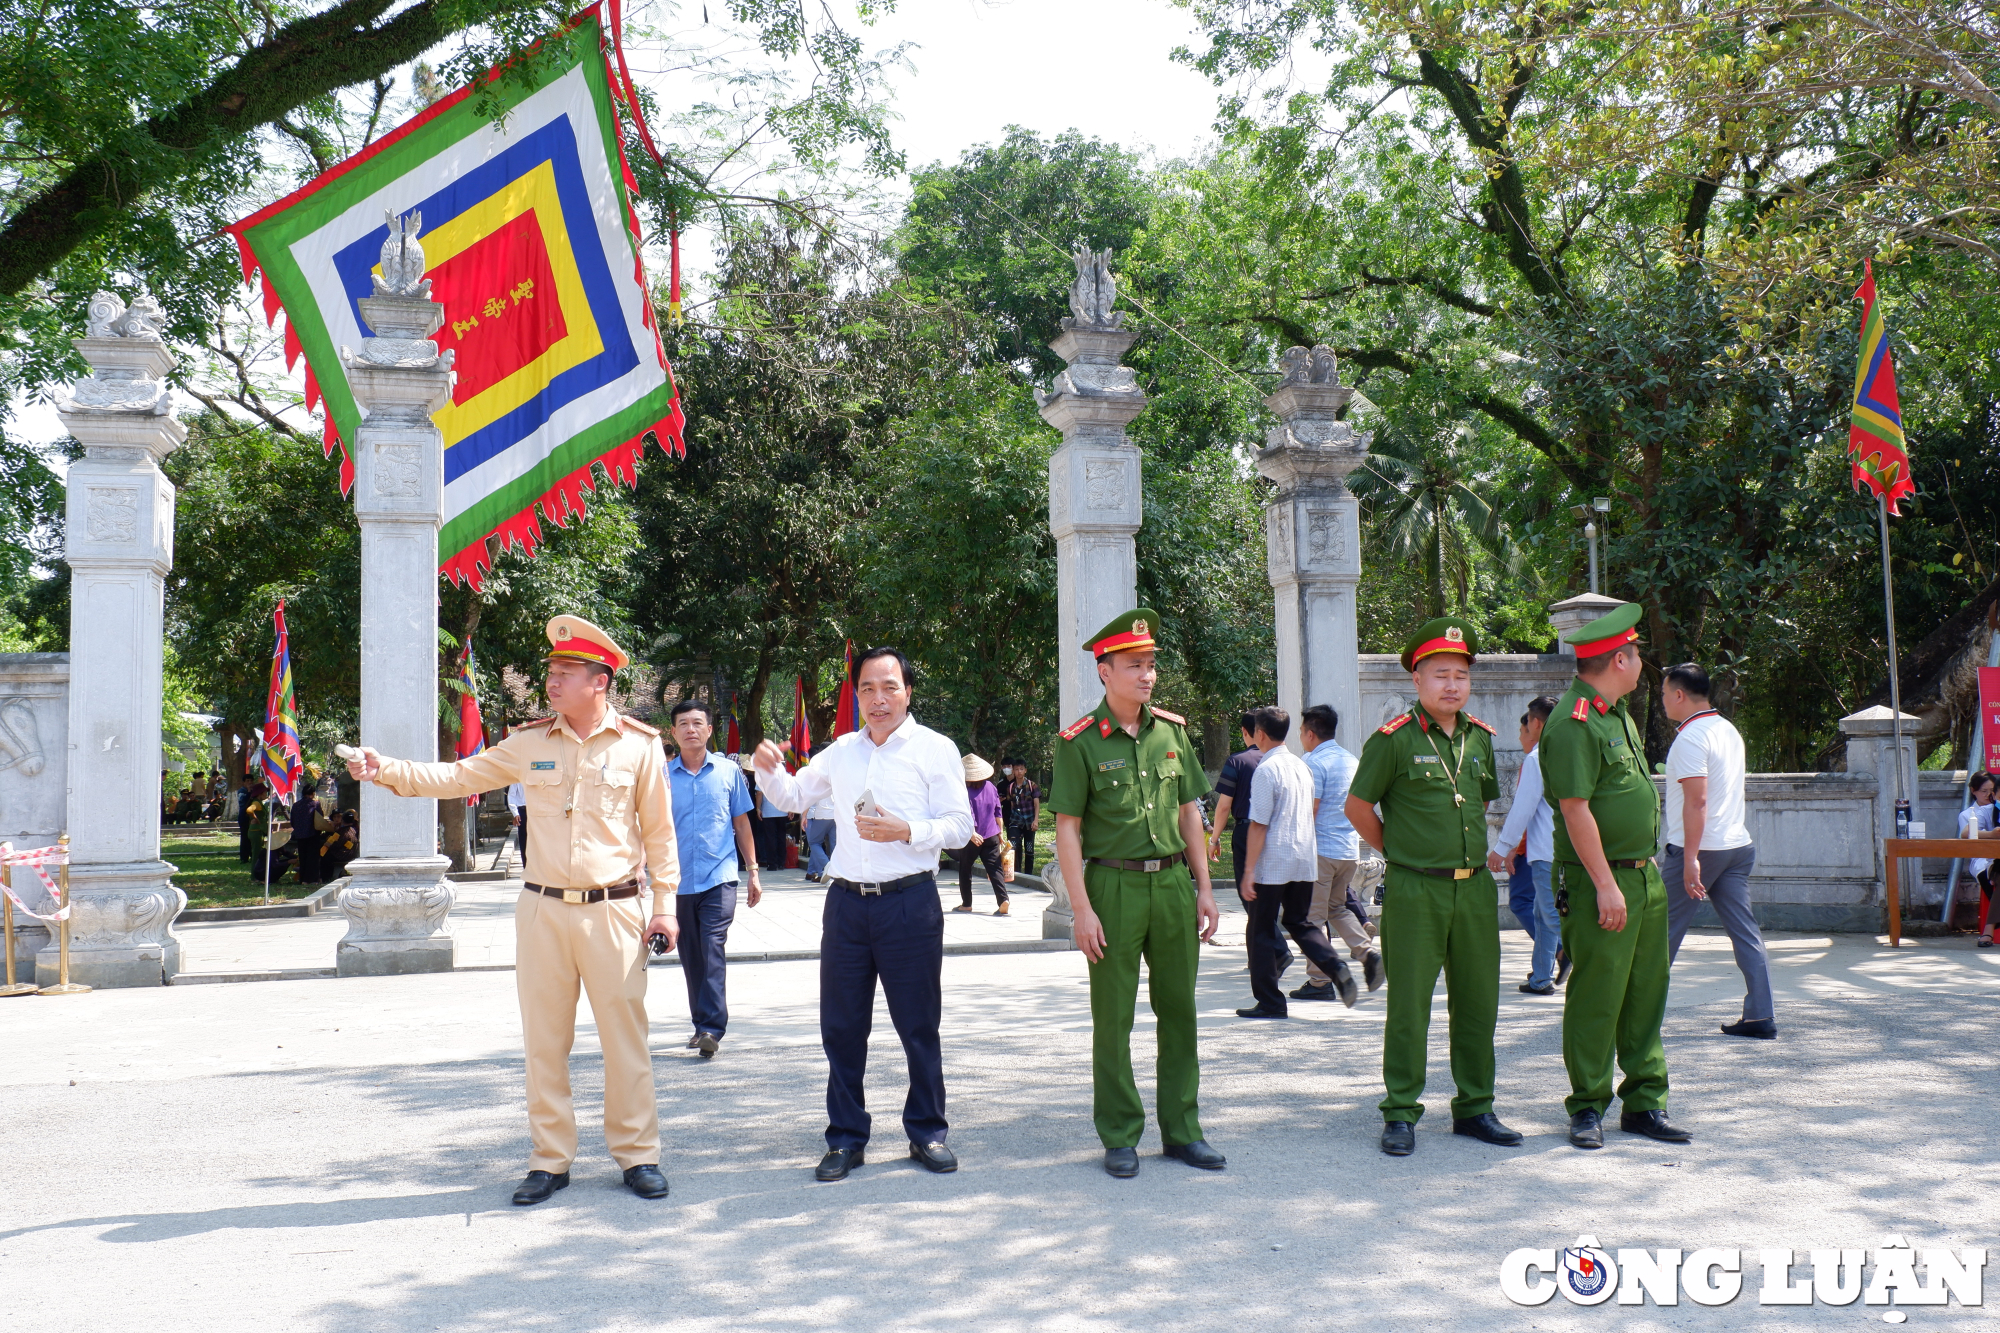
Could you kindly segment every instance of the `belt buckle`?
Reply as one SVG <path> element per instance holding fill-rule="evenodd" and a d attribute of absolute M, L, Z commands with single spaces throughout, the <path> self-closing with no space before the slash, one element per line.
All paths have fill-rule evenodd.
<path fill-rule="evenodd" d="M 1142 862 L 1144 873 L 1157 873 L 1162 867 L 1163 862 L 1162 859 L 1149 859 Z"/>
<path fill-rule="evenodd" d="M 1466 868 L 1455 869 L 1452 876 L 1454 880 L 1465 880 L 1471 878 L 1474 872 L 1470 869 Z"/>
<path fill-rule="evenodd" d="M 585 890 L 563 889 L 562 894 L 562 901 L 568 904 L 583 904 L 586 900 Z"/>
<path fill-rule="evenodd" d="M 879 882 L 861 883 L 857 881 L 854 886 L 857 892 L 863 896 L 880 896 L 883 888 Z"/>

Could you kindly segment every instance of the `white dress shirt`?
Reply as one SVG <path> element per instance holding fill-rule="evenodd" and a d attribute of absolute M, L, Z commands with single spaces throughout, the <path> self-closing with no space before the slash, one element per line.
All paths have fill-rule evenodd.
<path fill-rule="evenodd" d="M 1666 845 L 1685 847 L 1684 815 L 1685 793 L 1680 783 L 1691 777 L 1706 777 L 1707 808 L 1699 851 L 1729 850 L 1753 845 L 1747 827 L 1745 789 L 1747 764 L 1744 743 L 1731 723 L 1717 714 L 1705 713 L 1682 722 L 1666 759 L 1664 804 Z"/>
<path fill-rule="evenodd" d="M 1508 815 L 1492 849 L 1511 863 L 1513 850 L 1525 836 L 1527 861 L 1553 861 L 1553 809 L 1544 798 L 1545 789 L 1539 765 L 1539 746 L 1525 755 Z"/>
<path fill-rule="evenodd" d="M 759 774 L 759 786 L 770 802 L 790 812 L 801 812 L 830 798 L 838 832 L 827 876 L 862 883 L 879 883 L 937 870 L 939 850 L 967 845 L 972 834 L 972 821 L 962 761 L 954 742 L 907 717 L 884 745 L 876 746 L 865 728 L 843 735 L 819 752 L 796 774 Z M 855 804 L 865 792 L 871 792 L 878 810 L 910 824 L 907 842 L 885 843 L 864 840 L 857 834 Z"/>
<path fill-rule="evenodd" d="M 1317 875 L 1317 841 L 1313 814 L 1314 778 L 1305 761 L 1281 746 L 1268 751 L 1253 775 L 1249 817 L 1253 824 L 1265 825 L 1265 835 L 1258 863 L 1247 872 L 1258 886 L 1275 886 L 1289 883 L 1313 881 Z"/>

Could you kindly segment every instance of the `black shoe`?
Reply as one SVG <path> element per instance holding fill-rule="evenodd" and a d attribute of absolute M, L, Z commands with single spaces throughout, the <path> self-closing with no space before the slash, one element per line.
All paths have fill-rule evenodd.
<path fill-rule="evenodd" d="M 720 1037 L 713 1034 L 702 1033 L 698 1035 L 696 1044 L 703 1059 L 712 1059 L 719 1049 Z"/>
<path fill-rule="evenodd" d="M 1558 986 L 1562 986 L 1573 969 L 1573 961 L 1566 947 L 1559 947 L 1557 955 L 1557 971 L 1553 983 Z"/>
<path fill-rule="evenodd" d="M 1765 1039 L 1775 1039 L 1777 1035 L 1777 1028 L 1774 1020 L 1743 1020 L 1736 1023 L 1721 1025 L 1721 1031 L 1727 1035 Z"/>
<path fill-rule="evenodd" d="M 1518 988 L 1521 993 L 1542 996 L 1547 996 L 1555 993 L 1557 987 L 1551 982 L 1547 982 L 1537 985 L 1530 980 L 1521 984 Z"/>
<path fill-rule="evenodd" d="M 512 1196 L 513 1205 L 528 1206 L 545 1201 L 556 1191 L 567 1187 L 570 1182 L 569 1172 L 555 1173 L 539 1170 L 531 1170 Z"/>
<path fill-rule="evenodd" d="M 1691 1142 L 1691 1135 L 1686 1131 L 1672 1124 L 1664 1110 L 1634 1111 L 1621 1112 L 1620 1129 L 1625 1132 L 1642 1135 L 1661 1142 L 1683 1144 Z"/>
<path fill-rule="evenodd" d="M 1218 1170 L 1223 1168 L 1226 1162 L 1225 1156 L 1200 1139 L 1187 1144 L 1177 1145 L 1169 1143 L 1163 1144 L 1163 1155 L 1180 1160 L 1191 1166 L 1208 1170 Z"/>
<path fill-rule="evenodd" d="M 1238 1017 L 1256 1019 L 1283 1019 L 1288 1017 L 1287 1011 L 1268 1009 L 1260 1005 L 1248 1008 L 1240 1008 L 1235 1011 Z"/>
<path fill-rule="evenodd" d="M 1363 970 L 1366 989 L 1372 992 L 1380 988 L 1384 979 L 1383 959 L 1380 951 L 1371 949 L 1365 955 L 1363 961 Z"/>
<path fill-rule="evenodd" d="M 640 1198 L 653 1199 L 668 1197 L 669 1191 L 669 1182 L 656 1164 L 643 1164 L 626 1169 L 623 1174 L 624 1182 Z"/>
<path fill-rule="evenodd" d="M 1107 1149 L 1104 1158 L 1104 1168 L 1108 1174 L 1116 1178 L 1124 1179 L 1135 1177 L 1139 1169 L 1139 1160 L 1136 1148 L 1127 1147 Z"/>
<path fill-rule="evenodd" d="M 701 1045 L 702 1035 L 700 1032 L 695 1032 L 688 1040 L 686 1044 L 686 1049 L 696 1049 Z"/>
<path fill-rule="evenodd" d="M 1519 1146 L 1523 1140 L 1523 1135 L 1506 1127 L 1493 1113 L 1489 1112 L 1474 1117 L 1454 1119 L 1453 1124 L 1453 1133 L 1474 1138 L 1491 1145 L 1507 1147 Z"/>
<path fill-rule="evenodd" d="M 1358 998 L 1359 989 L 1351 971 L 1342 961 L 1334 974 L 1332 983 L 1344 1005 L 1350 1009 L 1354 1007 Z"/>
<path fill-rule="evenodd" d="M 1323 985 L 1308 982 L 1299 988 L 1288 993 L 1291 999 L 1318 1001 L 1332 1001 L 1341 997 L 1334 985 L 1330 982 Z"/>
<path fill-rule="evenodd" d="M 955 1156 L 944 1142 L 920 1143 L 912 1141 L 910 1145 L 910 1157 L 918 1161 L 929 1170 L 936 1173 L 949 1173 L 958 1170 L 958 1162 Z"/>
<path fill-rule="evenodd" d="M 1406 1121 L 1387 1121 L 1384 1125 L 1380 1140 L 1382 1152 L 1394 1156 L 1406 1156 L 1411 1154 L 1415 1147 L 1414 1123 Z"/>
<path fill-rule="evenodd" d="M 1601 1116 L 1596 1110 L 1586 1109 L 1573 1114 L 1570 1120 L 1569 1140 L 1573 1146 L 1583 1149 L 1599 1149 L 1603 1147 Z"/>
<path fill-rule="evenodd" d="M 830 1182 L 845 1179 L 852 1169 L 864 1164 L 864 1150 L 860 1148 L 846 1149 L 830 1149 L 815 1169 L 815 1179 L 822 1182 Z"/>

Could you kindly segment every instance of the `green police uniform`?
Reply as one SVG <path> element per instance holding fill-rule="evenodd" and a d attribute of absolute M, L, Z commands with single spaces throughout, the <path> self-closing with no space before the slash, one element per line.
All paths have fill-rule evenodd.
<path fill-rule="evenodd" d="M 1181 807 L 1210 791 L 1180 716 L 1142 704 L 1136 738 L 1116 721 L 1107 702 L 1059 733 L 1047 807 L 1079 820 L 1085 892 L 1105 934 L 1104 956 L 1089 966 L 1093 1036 L 1094 1122 L 1106 1149 L 1134 1147 L 1142 1136 L 1145 1118 L 1133 1071 L 1131 1044 L 1141 958 L 1147 965 L 1149 999 L 1157 1024 L 1157 1103 L 1163 1141 L 1174 1146 L 1203 1140 L 1197 1114 L 1198 1070 L 1194 987 L 1200 945 L 1195 889 L 1179 824 Z M 1116 620 L 1090 644 L 1102 653 L 1151 646 L 1150 628 L 1158 623 L 1156 614 L 1142 608 Z"/>
<path fill-rule="evenodd" d="M 1491 726 L 1461 710 L 1449 734 L 1417 706 L 1378 729 L 1365 743 L 1349 794 L 1379 805 L 1388 866 L 1380 919 L 1388 989 L 1383 1054 L 1383 1120 L 1415 1122 L 1422 1117 L 1432 999 L 1441 969 L 1447 980 L 1451 1067 L 1457 1091 L 1452 1103 L 1453 1119 L 1469 1119 L 1492 1111 L 1499 974 L 1498 893 L 1486 864 L 1488 836 L 1484 804 L 1499 796 Z M 1403 653 L 1406 668 L 1439 651 L 1476 655 L 1476 632 L 1462 621 L 1447 618 L 1428 623 Z"/>
<path fill-rule="evenodd" d="M 1555 889 L 1567 902 L 1560 932 L 1574 966 L 1565 997 L 1562 1051 L 1573 1089 L 1565 1104 L 1570 1116 L 1589 1109 L 1603 1116 L 1613 1096 L 1614 1058 L 1626 1076 L 1616 1091 L 1626 1113 L 1665 1109 L 1669 1081 L 1661 1035 L 1668 988 L 1668 919 L 1665 887 L 1653 858 L 1658 850 L 1660 803 L 1646 769 L 1643 739 L 1623 700 L 1611 706 L 1590 683 L 1579 677 L 1562 697 L 1547 724 L 1539 748 L 1546 798 L 1554 809 Z M 1586 798 L 1628 915 L 1623 930 L 1612 932 L 1599 925 L 1596 888 L 1577 855 L 1559 802 L 1566 798 Z M 1566 636 L 1584 659 L 1635 641 L 1640 607 L 1632 603 Z"/>

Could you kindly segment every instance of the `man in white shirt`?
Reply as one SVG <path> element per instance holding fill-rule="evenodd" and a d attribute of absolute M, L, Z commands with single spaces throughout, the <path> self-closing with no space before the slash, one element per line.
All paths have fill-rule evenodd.
<path fill-rule="evenodd" d="M 1359 759 L 1335 741 L 1339 714 L 1323 703 L 1306 709 L 1299 720 L 1305 763 L 1311 773 L 1316 847 L 1316 877 L 1307 917 L 1311 923 L 1339 933 L 1355 960 L 1361 963 L 1368 990 L 1377 990 L 1384 979 L 1382 956 L 1365 924 L 1349 904 L 1349 887 L 1359 863 L 1359 836 L 1345 813 L 1345 801 Z M 1321 1000 L 1341 999 L 1352 1006 L 1353 984 L 1350 978 L 1344 985 L 1310 961 L 1305 984 L 1290 993 L 1291 998 Z"/>
<path fill-rule="evenodd" d="M 1291 722 L 1284 710 L 1268 706 L 1253 710 L 1254 744 L 1263 754 L 1252 789 L 1245 877 L 1240 890 L 1250 913 L 1246 933 L 1252 948 L 1251 984 L 1256 1004 L 1236 1011 L 1239 1018 L 1287 1018 L 1286 996 L 1279 983 L 1282 957 L 1271 944 L 1272 922 L 1280 921 L 1308 959 L 1332 977 L 1343 1001 L 1352 1008 L 1358 991 L 1351 974 L 1319 925 L 1308 919 L 1318 872 L 1313 775 L 1303 760 L 1283 747 Z"/>
<path fill-rule="evenodd" d="M 1745 749 L 1739 733 L 1710 704 L 1711 683 L 1707 671 L 1694 663 L 1671 666 L 1663 674 L 1662 709 L 1678 728 L 1667 758 L 1664 804 L 1666 845 L 1660 867 L 1668 898 L 1670 959 L 1675 956 L 1702 900 L 1710 902 L 1731 937 L 1736 961 L 1747 983 L 1741 1022 L 1721 1025 L 1725 1034 L 1770 1039 L 1777 1036 L 1766 949 L 1751 907 L 1748 883 L 1756 855 L 1745 822 Z"/>
<path fill-rule="evenodd" d="M 796 776 L 784 773 L 780 748 L 765 740 L 755 753 L 760 789 L 776 807 L 798 813 L 830 798 L 839 832 L 826 869 L 829 885 L 823 921 L 820 974 L 822 1043 L 829 1062 L 827 1152 L 814 1173 L 820 1181 L 838 1181 L 863 1162 L 871 1124 L 862 1089 L 878 978 L 908 1061 L 910 1085 L 902 1115 L 912 1157 L 934 1172 L 954 1171 L 958 1162 L 948 1146 L 940 1041 L 943 912 L 935 881 L 940 849 L 965 846 L 973 830 L 962 761 L 953 742 L 909 718 L 912 676 L 907 658 L 893 648 L 874 648 L 855 659 L 853 684 L 865 725 L 820 750 Z"/>
<path fill-rule="evenodd" d="M 1513 849 L 1525 839 L 1527 859 L 1534 889 L 1533 922 L 1522 922 L 1534 942 L 1529 979 L 1518 988 L 1524 993 L 1547 996 L 1555 993 L 1561 922 L 1555 905 L 1552 886 L 1553 848 L 1553 808 L 1546 802 L 1538 752 L 1542 730 L 1556 703 L 1551 696 L 1540 696 L 1531 701 L 1520 720 L 1520 739 L 1524 757 L 1509 813 L 1489 855 L 1488 868 L 1496 875 L 1506 872 Z"/>

